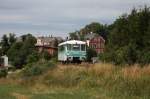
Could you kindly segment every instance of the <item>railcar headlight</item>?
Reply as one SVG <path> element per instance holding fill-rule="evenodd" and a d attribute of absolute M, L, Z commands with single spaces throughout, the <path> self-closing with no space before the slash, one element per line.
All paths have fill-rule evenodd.
<path fill-rule="evenodd" d="M 68 61 L 69 59 L 71 62 L 72 58 L 73 57 L 68 57 Z"/>

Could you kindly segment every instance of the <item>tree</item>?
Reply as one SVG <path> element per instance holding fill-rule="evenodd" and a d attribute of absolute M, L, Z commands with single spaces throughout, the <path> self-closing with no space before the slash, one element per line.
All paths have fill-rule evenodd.
<path fill-rule="evenodd" d="M 1 48 L 2 46 L 1 50 L 2 48 L 2 53 L 3 55 L 6 54 L 10 46 L 9 43 L 9 37 L 8 39 L 7 35 L 3 35 L 1 42 Z"/>
<path fill-rule="evenodd" d="M 106 41 L 108 33 L 109 32 L 108 27 L 107 25 L 104 25 L 97 22 L 93 22 L 87 25 L 83 28 L 78 31 L 77 31 L 70 33 L 69 34 L 70 39 L 79 40 L 84 40 L 84 36 L 92 32 L 93 33 L 95 33 L 102 36 Z"/>
<path fill-rule="evenodd" d="M 87 61 L 90 62 L 92 61 L 92 58 L 97 56 L 97 55 L 96 51 L 90 48 L 88 48 L 87 51 Z"/>
<path fill-rule="evenodd" d="M 55 38 L 54 43 L 54 47 L 58 47 L 59 42 L 58 42 L 57 38 Z"/>
<path fill-rule="evenodd" d="M 85 35 L 92 32 L 93 33 L 99 34 L 100 35 L 105 38 L 106 38 L 108 30 L 107 32 L 107 25 L 103 25 L 99 23 L 95 22 L 90 23 L 92 24 L 87 25 L 82 29 L 80 31 L 81 34 Z"/>
<path fill-rule="evenodd" d="M 78 33 L 76 32 L 71 32 L 73 33 L 69 33 L 69 35 L 70 39 L 75 40 L 79 40 Z"/>
<path fill-rule="evenodd" d="M 28 55 L 27 59 L 27 63 L 33 63 L 38 61 L 40 57 L 39 53 L 36 51 L 32 53 L 33 54 Z"/>
<path fill-rule="evenodd" d="M 5 33 L 5 35 L 3 35 L 1 42 L 1 44 L 0 44 L 2 48 L 1 49 L 3 55 L 7 54 L 7 52 L 9 49 L 13 44 L 13 42 L 14 44 L 16 40 L 15 35 L 16 34 L 10 33 L 8 37 Z"/>
<path fill-rule="evenodd" d="M 15 43 L 16 39 L 15 34 L 11 33 L 9 35 L 9 42 L 10 46 L 14 45 L 12 44 Z"/>
<path fill-rule="evenodd" d="M 45 60 L 49 60 L 53 57 L 46 51 L 43 51 L 42 54 L 42 58 Z"/>
<path fill-rule="evenodd" d="M 16 67 L 17 68 L 21 68 L 21 67 L 23 63 L 22 57 L 20 56 L 22 45 L 23 47 L 23 42 L 16 42 L 16 44 L 15 42 L 9 50 L 8 50 L 7 54 L 12 65 Z"/>
<path fill-rule="evenodd" d="M 108 42 L 106 52 L 108 57 L 106 57 L 111 59 L 107 59 L 105 60 L 110 60 L 114 63 L 119 64 L 126 63 L 130 65 L 132 64 L 146 62 L 144 63 L 149 63 L 149 58 L 147 58 L 148 60 L 145 60 L 146 58 L 144 58 L 148 56 L 142 53 L 144 52 L 148 53 L 150 50 L 150 8 L 145 7 L 145 8 L 139 10 L 133 9 L 131 13 L 129 15 L 125 14 L 118 18 L 111 26 L 111 31 L 108 37 Z M 145 57 L 142 56 L 145 55 Z M 142 59 L 142 62 L 141 61 Z"/>
<path fill-rule="evenodd" d="M 20 42 L 15 42 L 8 51 L 8 53 L 7 53 L 10 60 L 12 64 L 13 65 L 17 68 L 23 68 L 21 67 L 29 62 L 28 58 L 29 60 L 29 55 L 30 57 L 31 58 L 30 54 L 31 56 L 36 50 L 35 48 L 36 38 L 31 35 L 32 34 L 26 34 L 28 35 L 23 35 L 24 39 Z"/>

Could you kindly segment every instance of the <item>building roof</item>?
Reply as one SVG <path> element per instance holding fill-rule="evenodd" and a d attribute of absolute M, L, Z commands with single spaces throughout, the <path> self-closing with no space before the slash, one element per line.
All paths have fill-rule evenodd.
<path fill-rule="evenodd" d="M 58 46 L 64 45 L 67 44 L 86 44 L 86 42 L 77 40 L 69 40 L 71 41 L 67 41 L 59 44 Z"/>
<path fill-rule="evenodd" d="M 84 36 L 86 37 L 83 37 L 87 40 L 89 40 L 99 35 L 95 33 L 90 33 Z"/>
<path fill-rule="evenodd" d="M 37 43 L 34 45 L 39 46 L 43 46 L 56 47 L 58 43 L 60 43 L 64 40 L 60 37 L 54 37 L 50 36 L 48 37 L 39 37 L 37 38 Z M 40 44 L 38 41 L 38 40 L 40 40 Z"/>
<path fill-rule="evenodd" d="M 50 42 L 56 39 L 52 37 L 38 37 L 38 39 L 39 39 L 43 42 Z"/>
<path fill-rule="evenodd" d="M 101 36 L 95 33 L 90 33 L 86 35 L 85 38 L 86 40 L 90 40 L 94 38 L 99 38 L 100 37 L 105 43 L 105 39 Z"/>
<path fill-rule="evenodd" d="M 34 45 L 37 47 L 48 48 L 57 49 L 59 47 L 57 47 L 46 45 L 42 46 L 44 45 Z"/>
<path fill-rule="evenodd" d="M 43 43 L 44 42 L 49 42 L 53 41 L 57 39 L 59 41 L 64 40 L 60 37 L 39 37 L 36 39 L 41 39 Z"/>

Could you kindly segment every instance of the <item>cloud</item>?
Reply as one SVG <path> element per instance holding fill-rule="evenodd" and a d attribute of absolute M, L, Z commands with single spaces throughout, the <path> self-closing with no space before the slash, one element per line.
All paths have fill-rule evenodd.
<path fill-rule="evenodd" d="M 138 8 L 142 6 L 147 5 L 149 6 L 150 4 L 149 0 L 98 0 L 1 0 L 0 3 L 0 35 L 5 34 L 3 33 L 13 32 L 17 33 L 19 35 L 23 33 L 26 33 L 31 32 L 35 35 L 41 34 L 46 35 L 50 35 L 50 33 L 61 36 L 66 36 L 67 34 L 68 33 L 79 29 L 85 25 L 90 23 L 91 22 L 96 21 L 104 24 L 108 24 L 112 23 L 115 19 L 124 13 L 128 13 L 132 10 L 131 9 L 135 7 Z"/>

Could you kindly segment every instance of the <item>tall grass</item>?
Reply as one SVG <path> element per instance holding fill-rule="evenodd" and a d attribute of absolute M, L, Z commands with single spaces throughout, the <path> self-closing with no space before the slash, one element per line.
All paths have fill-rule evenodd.
<path fill-rule="evenodd" d="M 138 98 L 149 99 L 150 97 L 150 66 L 141 67 L 137 65 L 132 66 L 128 67 L 127 66 L 123 67 L 118 67 L 111 64 L 103 64 L 98 63 L 91 66 L 86 66 L 82 67 L 73 65 L 71 66 L 57 66 L 57 68 L 51 69 L 50 69 L 46 72 L 42 73 L 42 75 L 36 76 L 35 77 L 33 76 L 29 81 L 29 78 L 26 82 L 24 81 L 20 83 L 26 85 L 28 84 L 34 86 L 40 86 L 37 88 L 44 88 L 48 87 L 53 88 L 66 88 L 73 89 L 71 88 L 80 89 L 101 89 L 102 91 L 106 91 L 108 96 L 110 97 L 114 97 L 115 99 L 119 97 L 122 99 L 125 97 L 127 97 L 123 99 L 131 98 L 132 99 L 140 99 Z M 98 94 L 98 91 L 95 92 Z"/>
<path fill-rule="evenodd" d="M 150 98 L 150 85 L 149 87 L 150 81 L 150 66 L 145 67 L 141 68 L 141 67 L 136 65 L 129 67 L 117 67 L 111 64 L 96 64 L 88 68 L 86 67 L 77 67 L 73 66 L 69 67 L 69 66 L 64 67 L 60 67 L 41 76 L 39 79 L 41 79 L 41 83 L 43 83 L 47 85 L 48 86 L 52 86 L 70 88 L 74 87 L 79 88 L 86 88 L 84 89 L 93 88 L 101 88 L 108 91 L 109 92 L 110 90 L 112 96 L 116 97 L 120 96 L 124 96 L 128 97 L 132 96 L 132 98 L 142 97 L 146 98 Z"/>

